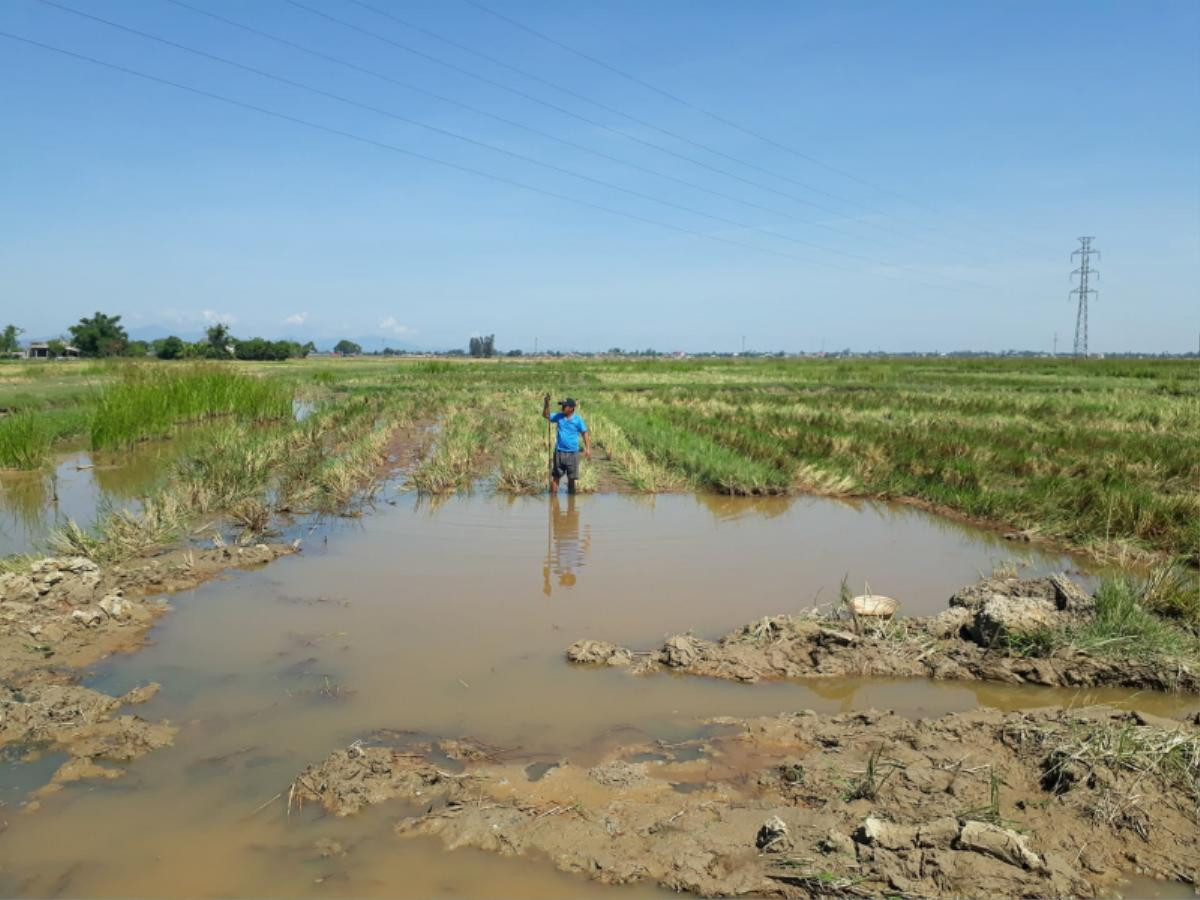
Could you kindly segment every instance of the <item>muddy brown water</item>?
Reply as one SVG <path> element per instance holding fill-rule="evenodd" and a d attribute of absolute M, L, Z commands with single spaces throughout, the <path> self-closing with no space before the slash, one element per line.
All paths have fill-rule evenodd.
<path fill-rule="evenodd" d="M 372 515 L 328 532 L 312 531 L 303 554 L 175 596 L 144 651 L 96 666 L 90 684 L 114 694 L 153 679 L 164 689 L 137 712 L 182 725 L 175 745 L 135 761 L 121 780 L 70 786 L 27 814 L 18 798 L 45 772 L 9 762 L 0 767 L 0 794 L 8 827 L 0 836 L 0 894 L 27 896 L 642 896 L 653 889 L 603 887 L 558 873 L 538 860 L 515 860 L 392 836 L 389 823 L 403 812 L 384 805 L 352 819 L 323 818 L 310 808 L 287 815 L 279 794 L 305 765 L 380 728 L 441 736 L 470 736 L 526 756 L 534 774 L 561 758 L 584 763 L 607 746 L 649 739 L 680 740 L 700 733 L 704 717 L 765 715 L 804 708 L 827 712 L 878 706 L 920 717 L 985 705 L 1007 709 L 1066 703 L 1111 702 L 1169 715 L 1197 708 L 1193 699 L 1110 690 L 1082 692 L 981 684 L 853 680 L 748 686 L 686 677 L 634 678 L 626 670 L 596 671 L 565 665 L 561 652 L 576 638 L 595 637 L 641 647 L 685 628 L 712 638 L 754 618 L 834 599 L 842 579 L 900 599 L 907 614 L 935 613 L 955 589 L 1019 554 L 1029 574 L 1076 568 L 1074 560 L 1040 553 L 908 508 L 807 498 L 760 500 L 692 496 L 543 498 L 455 497 L 433 507 L 408 494 L 389 494 Z M 314 843 L 322 837 L 337 841 L 346 853 L 321 856 Z M 1139 883 L 1138 896 L 1158 886 Z"/>

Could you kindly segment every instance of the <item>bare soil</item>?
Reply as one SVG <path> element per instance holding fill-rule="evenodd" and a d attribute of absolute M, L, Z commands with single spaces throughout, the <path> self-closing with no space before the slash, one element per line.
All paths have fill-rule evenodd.
<path fill-rule="evenodd" d="M 1195 722 L 1154 719 L 1105 707 L 1006 714 L 984 709 L 915 722 L 884 711 L 822 716 L 809 711 L 769 718 L 712 720 L 709 737 L 677 744 L 637 743 L 614 747 L 591 765 L 565 759 L 536 765 L 469 740 L 442 742 L 403 741 L 401 731 L 355 743 L 302 772 L 285 794 L 288 814 L 312 802 L 341 817 L 387 801 L 404 815 L 394 825 L 399 836 L 434 835 L 450 849 L 465 847 L 546 858 L 559 868 L 608 883 L 648 882 L 701 895 L 983 897 L 1089 897 L 1111 895 L 1129 871 L 1196 884 L 1200 878 L 1200 839 L 1195 776 L 1157 764 L 1165 747 L 1187 766 L 1200 764 L 1200 730 Z M 1086 750 L 1115 746 L 1140 749 L 1131 757 Z"/>
<path fill-rule="evenodd" d="M 989 578 L 958 591 L 950 600 L 950 608 L 936 616 L 878 622 L 865 619 L 849 620 L 820 612 L 764 618 L 744 626 L 714 642 L 686 634 L 671 636 L 657 650 L 637 651 L 596 640 L 578 640 L 566 650 L 567 659 L 574 663 L 629 667 L 638 674 L 665 670 L 752 683 L 766 679 L 863 676 L 980 680 L 1051 686 L 1119 686 L 1200 694 L 1200 660 L 1172 657 L 1135 659 L 1099 656 L 1072 649 L 1057 649 L 1042 657 L 1013 654 L 1009 638 L 1040 629 L 1065 629 L 1086 619 L 1091 613 L 1091 599 L 1064 575 L 1041 579 Z"/>

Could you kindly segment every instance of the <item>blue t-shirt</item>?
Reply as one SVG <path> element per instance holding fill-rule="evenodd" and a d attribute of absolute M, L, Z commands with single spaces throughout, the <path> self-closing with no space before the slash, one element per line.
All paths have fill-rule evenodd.
<path fill-rule="evenodd" d="M 576 413 L 568 417 L 562 411 L 550 415 L 550 421 L 557 424 L 557 435 L 556 450 L 560 452 L 578 452 L 580 444 L 580 435 L 589 431 L 583 418 Z"/>

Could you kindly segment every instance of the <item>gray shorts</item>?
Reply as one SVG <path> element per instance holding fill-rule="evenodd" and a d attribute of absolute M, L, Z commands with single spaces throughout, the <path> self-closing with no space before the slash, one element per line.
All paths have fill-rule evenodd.
<path fill-rule="evenodd" d="M 579 452 L 556 451 L 554 455 L 554 460 L 551 470 L 552 477 L 559 480 L 565 473 L 570 480 L 576 480 L 579 475 Z"/>

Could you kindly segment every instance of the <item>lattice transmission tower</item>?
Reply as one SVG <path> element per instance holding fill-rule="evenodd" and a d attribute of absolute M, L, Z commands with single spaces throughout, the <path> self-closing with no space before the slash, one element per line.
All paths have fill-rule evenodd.
<path fill-rule="evenodd" d="M 1078 304 L 1074 348 L 1074 356 L 1085 358 L 1088 354 L 1088 294 L 1097 295 L 1097 290 L 1088 287 L 1090 277 L 1099 278 L 1099 272 L 1091 267 L 1090 258 L 1094 255 L 1098 260 L 1101 252 L 1092 248 L 1091 243 L 1095 238 L 1091 236 L 1079 237 L 1080 248 L 1071 253 L 1072 262 L 1079 255 L 1081 265 L 1071 273 L 1072 277 L 1078 276 L 1079 280 L 1078 286 L 1069 292 L 1069 296 L 1078 296 Z"/>

